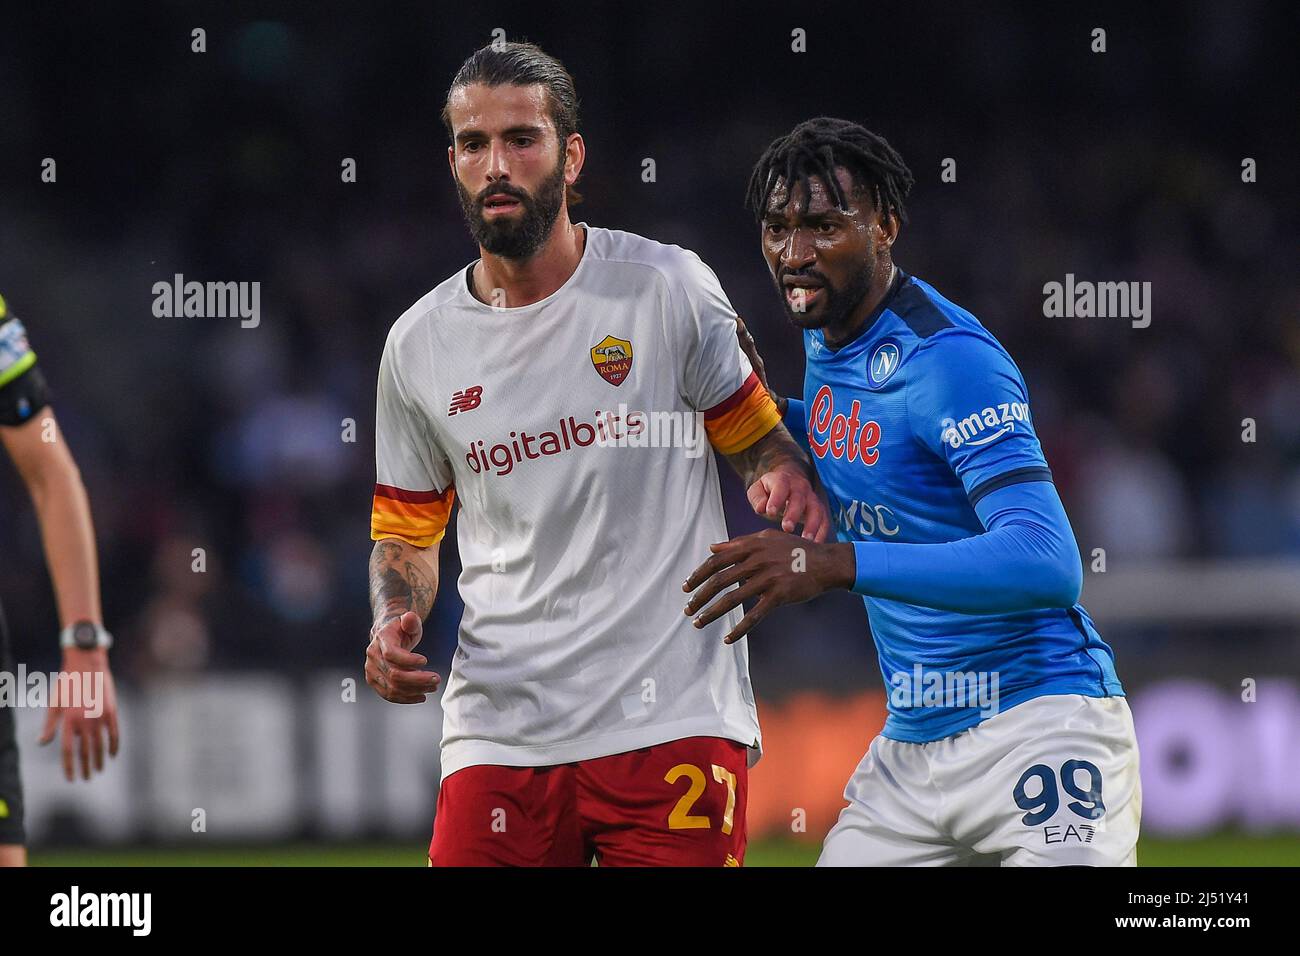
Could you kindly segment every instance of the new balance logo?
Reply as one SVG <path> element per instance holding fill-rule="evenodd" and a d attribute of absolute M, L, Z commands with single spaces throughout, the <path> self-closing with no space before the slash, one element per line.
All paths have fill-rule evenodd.
<path fill-rule="evenodd" d="M 481 404 L 482 386 L 474 386 L 455 392 L 452 396 L 448 411 L 448 417 L 453 416 L 462 411 L 468 411 L 476 408 Z"/>

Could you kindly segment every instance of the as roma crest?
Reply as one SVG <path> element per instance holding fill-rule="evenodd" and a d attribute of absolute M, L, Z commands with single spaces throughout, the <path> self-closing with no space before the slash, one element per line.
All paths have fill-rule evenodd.
<path fill-rule="evenodd" d="M 620 386 L 629 374 L 633 359 L 632 345 L 629 341 L 616 338 L 608 334 L 604 339 L 591 349 L 591 357 L 594 367 L 598 374 L 613 386 Z"/>

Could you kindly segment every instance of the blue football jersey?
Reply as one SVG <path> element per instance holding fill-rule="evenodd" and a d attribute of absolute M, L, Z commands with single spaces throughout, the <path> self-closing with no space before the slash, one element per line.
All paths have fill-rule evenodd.
<path fill-rule="evenodd" d="M 986 531 L 974 507 L 984 495 L 1020 482 L 1051 481 L 1051 474 L 1033 427 L 1026 387 L 1012 358 L 973 315 L 943 297 L 928 284 L 897 269 L 889 292 L 861 335 L 837 351 L 827 347 L 821 330 L 805 330 L 806 369 L 804 403 L 807 446 L 828 494 L 838 539 L 847 542 L 945 543 L 978 535 Z M 1112 652 L 1081 605 L 1000 614 L 969 614 L 866 596 L 865 602 L 890 703 L 884 736 L 908 742 L 930 742 L 959 732 L 992 715 L 978 706 L 946 706 L 952 698 L 921 693 L 954 676 L 981 674 L 993 681 L 999 710 L 1048 694 L 1123 695 Z M 988 588 L 1015 587 L 1015 582 L 993 579 Z"/>

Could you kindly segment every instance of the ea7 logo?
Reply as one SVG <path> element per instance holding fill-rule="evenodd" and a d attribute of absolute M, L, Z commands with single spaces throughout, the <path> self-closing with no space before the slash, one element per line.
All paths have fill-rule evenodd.
<path fill-rule="evenodd" d="M 477 408 L 481 404 L 482 386 L 474 386 L 455 392 L 452 397 L 448 410 L 448 417 L 453 416 L 462 411 L 467 411 Z"/>
<path fill-rule="evenodd" d="M 1030 417 L 1028 403 L 1001 403 L 996 406 L 989 406 L 962 419 L 945 418 L 941 423 L 941 439 L 954 449 L 963 445 L 980 446 L 989 444 L 1014 430 L 1016 421 L 1028 422 Z"/>
<path fill-rule="evenodd" d="M 1044 841 L 1047 845 L 1070 842 L 1072 840 L 1082 843 L 1091 843 L 1095 835 L 1095 827 L 1085 824 L 1069 824 L 1065 825 L 1051 825 L 1043 828 Z"/>

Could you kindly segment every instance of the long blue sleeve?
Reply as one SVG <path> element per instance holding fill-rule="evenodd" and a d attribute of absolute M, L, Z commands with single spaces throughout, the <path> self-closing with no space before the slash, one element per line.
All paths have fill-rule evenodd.
<path fill-rule="evenodd" d="M 1068 608 L 1078 601 L 1082 585 L 1082 567 L 1074 536 L 1054 485 L 1049 481 L 1026 481 L 989 491 L 974 507 L 986 531 L 973 537 L 945 543 L 889 543 L 863 540 L 853 543 L 857 564 L 854 593 L 961 613 L 1007 613 L 1043 608 Z"/>
<path fill-rule="evenodd" d="M 801 400 L 788 397 L 786 411 L 783 417 L 783 423 L 796 442 L 806 451 L 810 451 L 808 439 L 806 408 L 805 403 Z"/>

